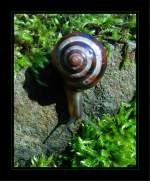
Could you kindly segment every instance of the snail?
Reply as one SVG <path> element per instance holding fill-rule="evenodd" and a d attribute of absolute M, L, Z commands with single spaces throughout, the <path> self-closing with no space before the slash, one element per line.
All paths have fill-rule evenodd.
<path fill-rule="evenodd" d="M 106 56 L 106 51 L 100 42 L 90 35 L 83 33 L 78 32 L 74 32 L 67 35 L 61 38 L 55 46 L 51 54 L 52 60 L 52 64 L 56 69 L 61 76 L 63 81 L 64 87 L 66 94 L 68 106 L 68 110 L 70 118 L 70 120 L 75 120 L 81 117 L 82 115 L 82 97 L 81 95 L 83 90 L 90 88 L 97 84 L 97 83 L 104 73 L 107 65 Z"/>

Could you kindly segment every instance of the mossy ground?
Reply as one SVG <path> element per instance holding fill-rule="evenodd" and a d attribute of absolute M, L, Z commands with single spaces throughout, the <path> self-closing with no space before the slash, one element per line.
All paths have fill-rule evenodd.
<path fill-rule="evenodd" d="M 68 33 L 75 32 L 82 32 L 87 33 L 95 37 L 104 44 L 108 51 L 107 52 L 108 56 L 111 52 L 111 50 L 108 43 L 122 42 L 125 43 L 129 40 L 136 40 L 136 14 L 15 14 L 14 19 L 14 41 L 15 39 L 14 48 L 14 67 L 15 75 L 21 69 L 32 65 L 42 67 L 46 64 L 47 60 L 44 56 L 48 51 L 49 54 L 53 47 L 60 38 Z M 127 59 L 126 52 L 125 53 L 124 58 Z"/>
<path fill-rule="evenodd" d="M 20 70 L 30 67 L 34 70 L 35 76 L 39 83 L 43 84 L 39 78 L 39 73 L 43 68 L 49 64 L 49 57 L 51 50 L 57 41 L 63 36 L 68 33 L 76 31 L 87 33 L 97 38 L 104 45 L 107 50 L 107 55 L 109 62 L 113 66 L 114 63 L 112 58 L 108 58 L 112 56 L 112 47 L 119 43 L 123 46 L 119 64 L 118 65 L 117 71 L 121 70 L 124 74 L 128 74 L 127 70 L 130 63 L 130 59 L 133 59 L 128 54 L 129 50 L 128 43 L 136 40 L 136 14 L 15 14 L 14 19 L 14 75 L 18 77 Z M 96 100 L 98 100 L 97 98 L 101 99 L 99 89 L 95 89 L 94 92 L 97 96 Z M 120 167 L 124 166 L 128 166 L 131 160 L 127 158 L 125 161 Z M 135 129 L 132 129 L 133 134 L 130 135 L 129 141 L 133 142 L 134 138 Z M 106 84 L 104 92 L 105 93 L 108 93 L 108 96 L 104 94 L 106 98 L 110 97 L 106 87 L 109 84 Z M 121 85 L 119 73 L 114 75 L 118 76 L 118 84 Z M 44 163 L 50 166 L 55 166 L 55 163 L 49 164 L 50 163 L 45 161 Z M 128 96 L 129 92 L 123 88 L 122 92 L 126 91 L 124 95 L 127 94 L 127 97 L 132 97 Z M 101 109 L 101 107 L 96 106 L 95 109 L 98 113 Z M 45 165 L 43 164 L 37 164 L 33 163 L 33 165 L 39 167 Z M 91 108 L 84 106 L 88 113 L 90 112 Z M 91 103 L 89 99 L 89 94 L 87 94 L 87 102 Z M 131 87 L 131 83 L 129 86 L 127 81 L 126 88 Z M 109 106 L 113 107 L 115 106 L 110 104 L 105 106 L 108 108 Z M 89 162 L 85 163 L 84 159 L 84 166 L 88 166 Z M 106 166 L 107 162 L 106 164 L 100 164 L 100 166 Z M 133 148 L 133 155 L 135 155 L 135 151 Z M 111 76 L 111 71 L 107 73 Z M 111 97 L 113 99 L 114 95 L 113 93 Z M 108 154 L 103 153 L 105 157 Z M 51 156 L 49 161 L 53 160 Z M 134 71 L 129 74 L 130 75 L 135 72 Z M 103 113 L 107 112 L 103 109 Z M 89 135 L 89 139 L 91 139 L 91 135 Z M 126 75 L 127 79 L 130 76 Z M 129 151 L 125 150 L 126 154 Z M 134 65 L 132 61 L 131 66 Z M 93 112 L 94 113 L 98 118 L 98 115 Z M 115 86 L 114 82 L 112 86 Z M 113 103 L 113 100 L 109 101 Z M 93 89 L 92 92 L 93 95 Z M 90 121 L 90 115 L 89 118 Z"/>

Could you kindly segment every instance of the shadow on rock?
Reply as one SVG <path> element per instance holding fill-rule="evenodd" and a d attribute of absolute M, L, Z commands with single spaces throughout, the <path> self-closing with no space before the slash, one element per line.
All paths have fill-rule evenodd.
<path fill-rule="evenodd" d="M 58 115 L 58 124 L 52 131 L 44 141 L 43 143 L 45 143 L 45 142 L 50 135 L 59 127 L 59 125 L 66 123 L 69 117 L 68 116 L 67 107 L 66 96 L 64 90 L 62 80 L 61 78 L 57 73 L 52 66 L 50 62 L 46 67 L 42 68 L 33 66 L 27 69 L 25 73 L 25 81 L 23 87 L 26 91 L 28 94 L 29 99 L 34 100 L 32 101 L 37 101 L 40 105 L 44 106 L 52 104 L 56 104 L 56 111 Z"/>

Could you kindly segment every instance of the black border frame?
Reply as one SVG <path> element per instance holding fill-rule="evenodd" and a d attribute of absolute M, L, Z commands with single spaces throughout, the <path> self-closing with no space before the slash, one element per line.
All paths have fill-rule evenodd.
<path fill-rule="evenodd" d="M 27 1 L 22 0 L 21 4 L 19 7 L 14 4 L 10 4 L 10 6 L 4 8 L 5 12 L 2 12 L 2 20 L 0 24 L 2 24 L 4 28 L 1 33 L 2 37 L 2 50 L 1 52 L 2 58 L 6 61 L 0 62 L 4 64 L 0 66 L 2 69 L 1 73 L 3 74 L 1 82 L 4 89 L 1 89 L 1 98 L 2 102 L 1 111 L 3 114 L 2 120 L 6 120 L 2 122 L 1 141 L 2 148 L 1 151 L 2 163 L 0 168 L 1 172 L 0 177 L 3 179 L 27 179 L 32 178 L 36 180 L 40 179 L 45 180 L 60 179 L 71 180 L 75 179 L 94 180 L 104 180 L 108 179 L 123 180 L 129 179 L 130 180 L 148 180 L 149 174 L 149 146 L 148 144 L 149 132 L 148 128 L 149 124 L 148 120 L 149 105 L 147 101 L 149 101 L 148 93 L 149 93 L 147 86 L 148 86 L 149 71 L 148 70 L 148 60 L 149 45 L 146 44 L 148 39 L 147 37 L 149 33 L 147 19 L 149 19 L 149 12 L 148 14 L 149 3 L 145 4 L 141 1 L 133 2 L 132 3 L 127 0 L 126 2 L 120 1 L 120 3 L 116 1 L 113 5 L 110 0 L 101 0 L 101 6 L 93 7 L 95 0 L 91 3 L 89 2 L 80 8 L 75 2 L 72 8 L 69 7 L 70 11 L 67 10 L 68 6 L 64 7 L 64 3 L 61 7 L 57 7 L 58 3 L 57 1 L 45 1 L 44 6 L 38 3 L 37 1 L 36 8 L 34 8 L 35 4 L 31 4 Z M 12 66 L 10 62 L 12 58 L 13 54 L 12 47 L 12 35 L 10 29 L 12 30 L 11 13 L 13 11 L 23 11 L 27 12 L 32 11 L 32 12 L 43 11 L 50 12 L 50 10 L 57 12 L 66 13 L 72 12 L 71 8 L 74 10 L 77 8 L 76 12 L 80 12 L 81 9 L 84 14 L 85 10 L 89 12 L 98 9 L 93 12 L 108 12 L 110 13 L 120 11 L 120 9 L 125 12 L 126 11 L 139 12 L 139 41 L 137 45 L 139 64 L 137 68 L 139 71 L 138 83 L 139 91 L 139 103 L 138 101 L 139 109 L 139 121 L 139 129 L 139 168 L 130 170 L 125 168 L 118 170 L 119 169 L 111 170 L 104 170 L 102 169 L 97 171 L 82 170 L 78 170 L 76 169 L 72 171 L 65 170 L 61 171 L 55 170 L 49 171 L 43 170 L 39 171 L 39 169 L 33 170 L 22 170 L 11 169 L 11 162 L 10 164 L 12 148 L 9 146 L 13 144 L 12 143 L 11 131 L 12 129 L 10 125 L 10 116 L 12 116 L 13 108 L 13 81 L 11 76 Z M 143 58 L 146 62 L 142 63 Z"/>

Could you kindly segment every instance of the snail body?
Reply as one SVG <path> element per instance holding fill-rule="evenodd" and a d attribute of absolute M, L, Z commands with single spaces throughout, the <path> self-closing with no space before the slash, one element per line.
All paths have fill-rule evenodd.
<path fill-rule="evenodd" d="M 66 93 L 67 97 L 69 114 L 71 119 L 76 119 L 80 117 L 82 112 L 81 95 L 82 90 L 84 90 L 93 87 L 99 80 L 103 75 L 106 68 L 107 63 L 106 62 L 106 52 L 101 43 L 91 36 L 84 33 L 74 32 L 76 33 L 71 33 L 67 35 L 60 39 L 54 48 L 51 55 L 52 55 L 52 63 L 53 65 L 57 70 L 61 76 L 64 82 L 64 86 Z"/>

